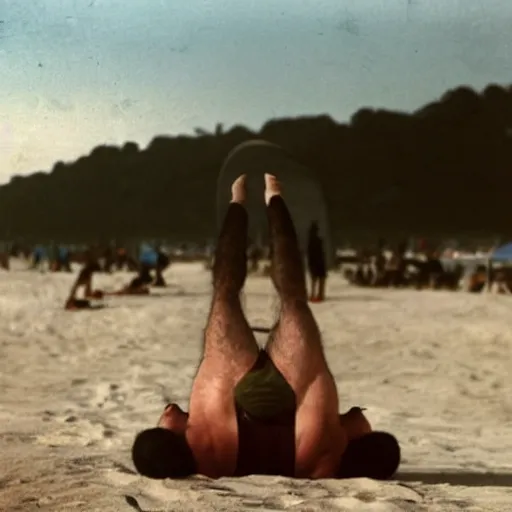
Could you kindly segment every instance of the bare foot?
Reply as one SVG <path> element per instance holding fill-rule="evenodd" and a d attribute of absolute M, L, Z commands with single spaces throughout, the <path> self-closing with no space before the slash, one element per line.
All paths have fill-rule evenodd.
<path fill-rule="evenodd" d="M 232 197 L 231 202 L 236 203 L 243 204 L 246 199 L 246 176 L 247 175 L 243 174 L 236 179 L 233 183 L 231 189 Z"/>
<path fill-rule="evenodd" d="M 265 184 L 265 201 L 268 206 L 272 197 L 281 195 L 281 186 L 277 178 L 273 175 L 269 174 L 264 174 Z"/>

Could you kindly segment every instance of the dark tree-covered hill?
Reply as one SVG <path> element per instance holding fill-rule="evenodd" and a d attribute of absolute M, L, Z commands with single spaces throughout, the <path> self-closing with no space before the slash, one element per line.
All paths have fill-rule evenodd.
<path fill-rule="evenodd" d="M 195 136 L 155 137 L 147 149 L 141 151 L 135 143 L 128 142 L 122 147 L 99 146 L 73 163 L 57 162 L 50 173 L 39 172 L 26 177 L 13 177 L 8 184 L 0 187 L 0 238 L 24 238 L 34 240 L 84 241 L 134 237 L 199 240 L 211 237 L 215 231 L 215 181 L 223 160 L 235 145 L 252 138 L 261 138 L 281 145 L 316 172 L 325 189 L 334 233 L 339 237 L 360 232 L 401 236 L 405 234 L 444 235 L 491 232 L 495 234 L 512 235 L 512 218 L 509 199 L 512 189 L 512 87 L 489 85 L 481 94 L 465 86 L 449 91 L 440 99 L 410 114 L 364 108 L 355 113 L 348 124 L 337 123 L 328 116 L 270 120 L 257 133 L 236 125 L 224 133 L 220 124 L 212 134 L 198 129 Z"/>

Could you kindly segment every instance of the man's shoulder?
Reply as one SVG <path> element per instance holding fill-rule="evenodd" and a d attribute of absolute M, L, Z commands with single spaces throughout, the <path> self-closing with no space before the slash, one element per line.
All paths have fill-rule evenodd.
<path fill-rule="evenodd" d="M 224 476 L 232 476 L 235 472 L 238 453 L 238 433 L 227 425 L 223 425 L 219 422 L 214 420 L 212 421 L 201 421 L 190 426 L 187 430 L 186 435 L 188 443 L 195 457 L 199 473 L 212 478 L 218 478 Z"/>
<path fill-rule="evenodd" d="M 302 432 L 297 439 L 296 456 L 296 466 L 297 476 L 304 478 L 330 478 L 334 477 L 342 455 L 348 443 L 347 435 L 345 430 L 339 422 L 319 423 Z"/>

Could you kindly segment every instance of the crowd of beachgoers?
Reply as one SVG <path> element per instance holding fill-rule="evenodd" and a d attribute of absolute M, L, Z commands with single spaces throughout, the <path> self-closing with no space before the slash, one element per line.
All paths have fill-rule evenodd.
<path fill-rule="evenodd" d="M 381 240 L 372 248 L 337 248 L 330 262 L 320 243 L 319 254 L 312 254 L 309 248 L 305 252 L 306 268 L 311 276 L 312 287 L 315 279 L 314 270 L 308 260 L 326 260 L 319 266 L 328 269 L 325 276 L 320 276 L 321 286 L 325 287 L 325 283 L 329 273 L 341 272 L 348 282 L 355 286 L 362 287 L 461 290 L 475 293 L 486 291 L 509 294 L 512 289 L 512 272 L 506 262 L 492 262 L 492 249 L 467 251 L 448 248 L 438 249 L 420 247 L 413 250 L 404 243 L 392 248 Z M 21 268 L 53 272 L 72 271 L 73 265 L 83 266 L 92 261 L 96 262 L 94 272 L 112 272 L 123 269 L 146 275 L 145 281 L 149 282 L 148 271 L 155 270 L 160 266 L 162 271 L 173 262 L 204 262 L 205 269 L 210 269 L 213 261 L 214 246 L 210 243 L 196 244 L 168 244 L 160 242 L 137 244 L 109 244 L 104 246 L 94 245 L 39 244 L 31 245 L 10 244 L 8 250 L 0 251 L 0 267 L 7 271 L 11 267 L 10 262 L 14 259 L 21 263 Z M 254 275 L 268 275 L 270 271 L 270 256 L 268 247 L 253 244 L 248 249 L 249 272 Z M 321 290 L 318 300 L 322 300 L 325 290 Z M 158 280 L 162 285 L 162 279 L 159 272 Z"/>

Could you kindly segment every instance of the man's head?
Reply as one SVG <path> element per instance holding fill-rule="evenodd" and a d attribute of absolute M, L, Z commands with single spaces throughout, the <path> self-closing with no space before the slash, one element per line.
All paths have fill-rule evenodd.
<path fill-rule="evenodd" d="M 176 478 L 185 478 L 197 472 L 195 460 L 186 438 L 185 433 L 188 416 L 176 404 L 171 404 L 166 407 L 156 427 L 142 431 L 136 436 L 132 448 L 132 460 L 138 472 L 144 476 L 155 479 Z"/>

